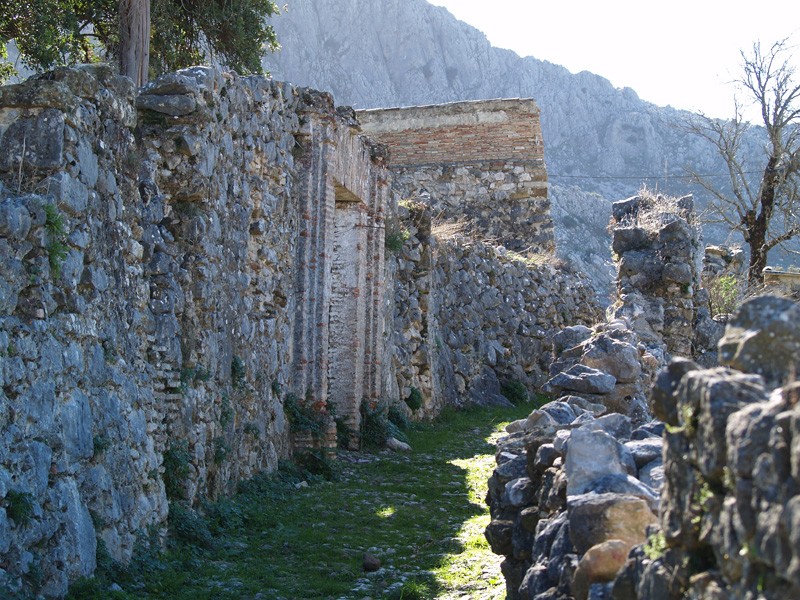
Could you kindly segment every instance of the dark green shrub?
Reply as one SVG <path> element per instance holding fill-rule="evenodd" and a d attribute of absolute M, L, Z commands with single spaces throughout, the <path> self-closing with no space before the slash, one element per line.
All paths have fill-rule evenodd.
<path fill-rule="evenodd" d="M 220 534 L 227 530 L 237 528 L 243 525 L 245 518 L 244 514 L 240 507 L 230 498 L 222 498 L 215 502 L 210 502 L 206 501 L 202 503 L 202 509 L 209 531 L 214 535 Z"/>
<path fill-rule="evenodd" d="M 401 430 L 404 431 L 408 430 L 411 424 L 406 414 L 399 406 L 392 404 L 388 410 L 388 420 Z"/>
<path fill-rule="evenodd" d="M 501 394 L 509 400 L 512 404 L 517 405 L 527 402 L 529 397 L 527 389 L 524 384 L 516 380 L 507 380 L 501 384 Z"/>
<path fill-rule="evenodd" d="M 169 500 L 176 500 L 184 497 L 184 486 L 189 474 L 189 468 L 191 456 L 188 450 L 188 442 L 183 440 L 178 442 L 173 442 L 164 453 L 164 474 L 163 476 L 166 494 Z"/>
<path fill-rule="evenodd" d="M 255 438 L 259 438 L 261 434 L 260 430 L 257 423 L 251 421 L 244 424 L 243 429 L 244 433 L 251 436 Z"/>
<path fill-rule="evenodd" d="M 237 389 L 244 387 L 245 381 L 246 371 L 244 363 L 240 357 L 234 354 L 231 364 L 231 380 L 234 388 Z"/>
<path fill-rule="evenodd" d="M 55 204 L 44 204 L 46 218 L 45 225 L 48 239 L 46 248 L 48 253 L 48 258 L 52 275 L 54 279 L 59 277 L 61 273 L 61 268 L 69 250 L 65 244 L 68 233 L 62 216 Z"/>
<path fill-rule="evenodd" d="M 354 437 L 354 433 L 352 429 L 348 424 L 344 418 L 337 418 L 335 421 L 337 429 L 337 447 L 342 448 L 348 448 Z"/>
<path fill-rule="evenodd" d="M 230 448 L 224 436 L 218 436 L 213 439 L 214 455 L 214 463 L 218 465 L 222 464 L 228 456 L 230 452 Z"/>
<path fill-rule="evenodd" d="M 110 447 L 111 443 L 110 439 L 106 436 L 102 435 L 95 435 L 93 438 L 93 454 L 96 456 L 103 453 Z"/>
<path fill-rule="evenodd" d="M 17 527 L 25 527 L 30 521 L 33 515 L 34 509 L 33 497 L 30 493 L 13 490 L 7 492 L 5 499 L 5 508 L 7 516 L 12 519 Z"/>
<path fill-rule="evenodd" d="M 361 442 L 362 448 L 366 449 L 375 450 L 384 448 L 389 437 L 391 437 L 389 422 L 387 415 L 386 407 L 380 404 L 370 406 L 368 402 L 363 402 L 361 406 Z"/>
<path fill-rule="evenodd" d="M 207 549 L 212 547 L 213 543 L 213 537 L 206 521 L 194 511 L 184 505 L 180 502 L 171 502 L 168 521 L 170 530 L 175 539 L 190 545 Z"/>
<path fill-rule="evenodd" d="M 322 432 L 325 419 L 325 414 L 319 411 L 314 411 L 311 407 L 300 403 L 299 399 L 293 394 L 288 394 L 284 401 L 284 408 L 290 427 L 290 431 L 294 433 L 306 432 L 316 436 Z"/>
<path fill-rule="evenodd" d="M 224 427 L 230 423 L 233 420 L 234 412 L 227 394 L 223 394 L 221 398 L 220 419 L 220 424 Z"/>
<path fill-rule="evenodd" d="M 423 404 L 423 400 L 422 395 L 419 389 L 413 386 L 410 391 L 409 396 L 405 400 L 406 403 L 411 410 L 415 411 L 421 408 Z"/>
<path fill-rule="evenodd" d="M 333 461 L 328 458 L 324 453 L 317 451 L 306 451 L 294 456 L 294 459 L 299 468 L 310 476 L 311 479 L 317 478 L 321 478 L 327 481 L 331 481 L 335 480 L 337 475 Z"/>

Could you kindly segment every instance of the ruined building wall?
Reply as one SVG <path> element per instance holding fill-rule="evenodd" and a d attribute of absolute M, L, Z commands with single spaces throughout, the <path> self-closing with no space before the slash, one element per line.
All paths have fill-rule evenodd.
<path fill-rule="evenodd" d="M 322 401 L 331 403 L 353 432 L 358 432 L 362 400 L 381 398 L 385 381 L 383 300 L 386 281 L 383 247 L 386 210 L 395 203 L 385 163 L 385 149 L 360 135 L 354 115 L 347 109 L 334 110 L 332 96 L 306 90 L 303 97 L 309 107 L 298 142 L 298 160 L 305 174 L 296 195 L 301 216 L 298 254 L 299 262 L 294 289 L 297 302 L 294 347 L 294 393 L 312 406 Z"/>
<path fill-rule="evenodd" d="M 554 241 L 539 111 L 534 101 L 517 99 L 463 102 L 444 105 L 359 111 L 358 117 L 366 134 L 390 147 L 390 164 L 395 176 L 395 185 L 403 198 L 421 200 L 430 206 L 439 220 L 465 222 L 476 235 L 516 251 L 553 252 Z"/>
<path fill-rule="evenodd" d="M 290 452 L 290 433 L 283 406 L 289 392 L 323 412 L 329 402 L 356 414 L 360 400 L 381 395 L 384 348 L 383 212 L 390 195 L 381 149 L 360 136 L 350 114 L 336 111 L 329 96 L 256 77 L 241 78 L 206 68 L 193 68 L 159 78 L 135 99 L 132 84 L 101 66 L 52 72 L 40 79 L 0 89 L 0 310 L 1 393 L 0 405 L 0 584 L 12 590 L 33 572 L 41 573 L 44 595 L 63 595 L 68 581 L 94 571 L 97 539 L 101 539 L 115 559 L 128 560 L 138 536 L 165 523 L 169 500 L 190 503 L 231 491 L 238 480 L 272 468 Z"/>

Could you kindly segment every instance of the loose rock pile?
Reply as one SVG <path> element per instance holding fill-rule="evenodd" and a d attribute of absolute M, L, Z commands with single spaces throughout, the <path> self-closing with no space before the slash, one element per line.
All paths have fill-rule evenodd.
<path fill-rule="evenodd" d="M 499 442 L 497 456 L 498 466 L 489 482 L 488 501 L 493 519 L 485 532 L 494 552 L 507 556 L 502 565 L 509 599 L 586 598 L 591 583 L 610 581 L 624 562 L 629 548 L 645 540 L 647 526 L 656 522 L 663 474 L 661 433 L 664 427 L 657 422 L 646 422 L 649 415 L 638 399 L 615 398 L 618 407 L 625 407 L 642 426 L 636 427 L 631 416 L 609 411 L 605 405 L 595 401 L 604 399 L 601 391 L 613 392 L 615 377 L 577 363 L 555 380 L 572 388 L 583 387 L 583 393 L 576 390 L 532 412 L 528 418 L 508 425 L 509 436 Z M 591 339 L 568 349 L 568 353 L 592 356 L 612 344 L 606 332 L 596 332 Z M 621 347 L 620 357 L 630 354 L 631 345 Z"/>

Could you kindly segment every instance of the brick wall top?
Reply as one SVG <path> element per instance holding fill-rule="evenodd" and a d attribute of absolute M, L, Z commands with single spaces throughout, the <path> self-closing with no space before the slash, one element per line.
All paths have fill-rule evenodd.
<path fill-rule="evenodd" d="M 357 116 L 364 132 L 373 138 L 389 146 L 391 166 L 505 160 L 533 161 L 542 159 L 544 150 L 540 122 L 540 110 L 532 99 L 502 99 L 496 100 L 462 102 L 439 105 L 357 111 Z"/>

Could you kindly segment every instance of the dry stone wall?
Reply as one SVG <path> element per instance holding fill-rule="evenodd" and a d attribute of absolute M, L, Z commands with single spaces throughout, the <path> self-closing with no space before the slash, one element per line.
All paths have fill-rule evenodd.
<path fill-rule="evenodd" d="M 290 453 L 291 436 L 283 406 L 289 394 L 323 415 L 331 403 L 352 420 L 362 399 L 381 396 L 385 372 L 383 214 L 392 199 L 383 149 L 360 136 L 351 112 L 335 109 L 330 96 L 257 77 L 246 78 L 198 67 L 161 77 L 135 96 L 132 84 L 102 66 L 58 71 L 0 91 L 0 255 L 0 349 L 2 353 L 0 417 L 0 590 L 18 590 L 40 577 L 44 596 L 62 596 L 70 580 L 93 572 L 99 538 L 116 560 L 128 560 L 139 536 L 164 527 L 169 500 L 188 504 L 232 490 L 238 480 L 272 468 Z"/>
<path fill-rule="evenodd" d="M 171 502 L 190 506 L 233 490 L 238 481 L 274 467 L 294 449 L 336 445 L 332 412 L 357 433 L 362 403 L 420 397 L 416 417 L 435 416 L 445 404 L 504 402 L 502 384 L 512 382 L 531 389 L 545 380 L 551 336 L 564 325 L 594 322 L 599 317 L 591 289 L 578 275 L 551 264 L 552 233 L 537 111 L 532 103 L 500 101 L 447 109 L 462 162 L 430 167 L 429 187 L 445 199 L 475 192 L 477 200 L 451 204 L 486 230 L 482 236 L 547 252 L 538 261 L 473 238 L 436 239 L 431 226 L 431 206 L 398 205 L 398 187 L 386 147 L 365 137 L 352 109 L 334 107 L 331 95 L 257 77 L 240 77 L 201 66 L 165 75 L 138 91 L 105 66 L 58 70 L 0 91 L 0 563 L 0 590 L 16 592 L 39 580 L 44 596 L 63 596 L 69 581 L 94 571 L 100 541 L 116 560 L 127 561 L 144 534 L 163 534 Z M 291 430 L 287 403 L 311 414 L 322 425 L 319 434 Z M 399 246 L 388 256 L 385 247 L 399 233 Z M 464 130 L 462 120 L 478 120 Z"/>
<path fill-rule="evenodd" d="M 675 360 L 660 375 L 652 393 L 656 415 L 666 423 L 663 486 L 660 516 L 659 551 L 646 553 L 635 547 L 613 585 L 614 598 L 620 600 L 653 598 L 657 589 L 660 598 L 736 599 L 745 598 L 783 599 L 800 596 L 799 550 L 797 513 L 799 476 L 797 462 L 799 389 L 795 379 L 800 363 L 800 335 L 797 303 L 787 299 L 767 296 L 748 300 L 731 319 L 718 348 L 722 367 L 704 369 L 689 360 Z"/>
<path fill-rule="evenodd" d="M 612 243 L 618 266 L 618 300 L 613 307 L 615 316 L 629 318 L 635 330 L 643 342 L 652 346 L 663 343 L 669 355 L 692 356 L 693 325 L 695 320 L 695 294 L 700 290 L 700 275 L 702 270 L 703 248 L 691 196 L 676 199 L 644 194 L 612 204 L 612 214 L 615 221 Z"/>
<path fill-rule="evenodd" d="M 396 308 L 394 330 L 395 362 L 400 398 L 408 398 L 413 387 L 420 391 L 424 401 L 420 414 L 435 414 L 445 405 L 506 403 L 501 387 L 514 382 L 532 391 L 545 382 L 551 357 L 552 336 L 566 325 L 593 323 L 602 315 L 590 285 L 578 274 L 554 267 L 549 260 L 534 261 L 500 247 L 463 238 L 437 239 L 431 232 L 431 212 L 423 204 L 412 204 L 400 211 L 408 216 L 404 223 L 409 237 L 397 254 Z"/>

